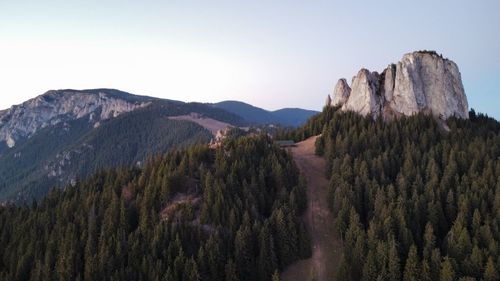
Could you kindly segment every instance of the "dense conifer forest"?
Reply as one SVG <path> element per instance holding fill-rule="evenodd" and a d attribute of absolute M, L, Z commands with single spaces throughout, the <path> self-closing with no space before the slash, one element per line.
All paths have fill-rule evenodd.
<path fill-rule="evenodd" d="M 365 118 L 353 113 L 338 112 L 333 108 L 326 108 L 322 115 L 316 117 L 300 130 L 282 135 L 299 139 L 322 132 L 316 144 L 317 153 L 323 155 L 327 160 L 330 183 L 330 204 L 336 218 L 335 224 L 343 240 L 343 259 L 337 276 L 341 280 L 500 280 L 500 124 L 495 120 L 471 111 L 470 120 L 450 119 L 446 122 L 422 115 L 401 118 L 390 122 Z"/>
<path fill-rule="evenodd" d="M 55 189 L 44 199 L 29 206 L 6 205 L 0 208 L 0 280 L 279 280 L 278 272 L 296 260 L 311 256 L 309 237 L 300 218 L 307 205 L 306 184 L 300 177 L 289 153 L 277 147 L 267 135 L 249 137 L 233 136 L 216 149 L 198 146 L 152 158 L 141 168 L 115 169 L 103 171 L 64 189 Z M 469 120 L 451 118 L 445 121 L 422 115 L 401 118 L 388 122 L 339 111 L 335 108 L 325 108 L 323 113 L 313 117 L 301 128 L 276 132 L 276 138 L 300 140 L 319 134 L 315 151 L 327 160 L 327 176 L 330 180 L 330 207 L 336 219 L 332 222 L 341 235 L 343 247 L 337 280 L 500 280 L 500 123 L 471 110 Z"/>
<path fill-rule="evenodd" d="M 299 217 L 306 207 L 306 187 L 288 153 L 274 145 L 269 137 L 262 135 L 228 140 L 218 149 L 210 149 L 205 146 L 194 146 L 184 151 L 176 151 L 150 159 L 143 168 L 116 169 L 103 171 L 64 189 L 54 189 L 46 198 L 27 206 L 8 205 L 0 207 L 0 280 L 248 280 L 269 280 L 287 265 L 296 260 L 310 255 L 309 238 Z"/>

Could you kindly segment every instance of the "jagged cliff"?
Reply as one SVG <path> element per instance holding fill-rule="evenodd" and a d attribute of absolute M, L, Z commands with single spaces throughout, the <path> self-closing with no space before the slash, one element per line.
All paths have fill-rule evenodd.
<path fill-rule="evenodd" d="M 353 111 L 365 116 L 370 115 L 375 118 L 380 117 L 388 119 L 404 115 L 411 115 L 421 112 L 445 119 L 452 116 L 463 118 L 468 118 L 468 104 L 457 65 L 452 61 L 443 57 L 432 51 L 419 51 L 404 55 L 401 61 L 396 64 L 391 64 L 380 74 L 362 68 L 353 79 L 350 88 L 345 79 L 340 79 L 337 83 L 332 98 L 327 99 L 327 104 L 333 106 L 340 106 L 343 111 Z"/>
<path fill-rule="evenodd" d="M 88 116 L 90 122 L 96 124 L 100 121 L 146 106 L 150 103 L 151 98 L 136 96 L 114 90 L 110 90 L 106 89 L 106 91 L 94 90 L 83 91 L 71 90 L 52 90 L 19 105 L 15 105 L 8 109 L 0 111 L 0 143 L 3 142 L 9 147 L 13 147 L 18 140 L 28 138 L 40 129 L 63 122 Z"/>

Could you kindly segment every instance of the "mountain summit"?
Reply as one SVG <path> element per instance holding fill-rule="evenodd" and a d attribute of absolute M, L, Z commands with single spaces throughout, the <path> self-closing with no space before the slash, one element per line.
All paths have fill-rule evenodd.
<path fill-rule="evenodd" d="M 365 116 L 381 117 L 388 119 L 405 115 L 412 115 L 421 112 L 445 119 L 452 116 L 468 119 L 468 104 L 458 67 L 454 62 L 439 55 L 434 51 L 418 51 L 404 55 L 401 61 L 396 64 L 390 64 L 381 74 L 364 69 L 360 70 L 352 80 L 351 86 L 348 85 L 346 79 L 341 79 L 337 82 L 332 98 L 327 98 L 327 105 L 334 106 L 341 106 L 342 111 L 353 111 Z"/>
<path fill-rule="evenodd" d="M 114 117 L 116 117 L 124 113 L 149 105 L 153 99 L 148 97 L 138 96 L 112 89 L 76 90 L 71 90 L 51 90 L 35 98 L 29 100 L 19 105 L 15 105 L 8 109 L 0 111 L 0 142 L 4 141 L 9 148 L 15 146 L 18 141 L 30 137 L 40 129 L 63 122 L 88 116 L 89 122 L 94 123 Z"/>

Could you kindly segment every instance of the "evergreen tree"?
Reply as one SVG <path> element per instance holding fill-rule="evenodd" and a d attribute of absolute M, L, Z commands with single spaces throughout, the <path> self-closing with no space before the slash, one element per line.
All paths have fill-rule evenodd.
<path fill-rule="evenodd" d="M 408 281 L 415 281 L 420 280 L 421 271 L 418 258 L 416 246 L 413 244 L 410 248 L 407 259 L 406 260 L 405 268 L 403 278 L 403 280 Z"/>
<path fill-rule="evenodd" d="M 499 280 L 500 278 L 500 276 L 497 269 L 496 268 L 492 258 L 490 257 L 489 257 L 484 270 L 484 280 L 487 281 Z"/>
<path fill-rule="evenodd" d="M 393 238 L 390 243 L 390 246 L 388 256 L 388 276 L 387 280 L 390 281 L 397 281 L 401 280 L 401 268 L 399 256 L 398 251 L 396 247 L 396 243 Z"/>
<path fill-rule="evenodd" d="M 442 281 L 451 281 L 455 280 L 455 272 L 453 268 L 452 264 L 449 258 L 450 257 L 445 257 L 441 265 L 440 278 L 439 280 Z"/>

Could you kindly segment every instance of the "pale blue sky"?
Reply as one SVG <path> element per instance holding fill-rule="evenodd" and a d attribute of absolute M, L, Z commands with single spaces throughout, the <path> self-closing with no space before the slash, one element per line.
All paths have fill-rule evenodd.
<path fill-rule="evenodd" d="M 0 0 L 0 109 L 6 108 L 52 89 L 109 87 L 140 94 L 189 101 L 214 102 L 229 99 L 241 100 L 268 109 L 287 107 L 300 107 L 319 110 L 338 79 L 344 77 L 350 79 L 362 67 L 380 71 L 392 62 L 396 62 L 407 52 L 424 49 L 434 50 L 453 60 L 459 65 L 470 106 L 500 120 L 500 1 L 286 1 L 46 1 Z"/>

